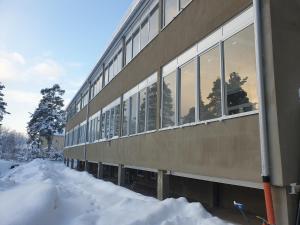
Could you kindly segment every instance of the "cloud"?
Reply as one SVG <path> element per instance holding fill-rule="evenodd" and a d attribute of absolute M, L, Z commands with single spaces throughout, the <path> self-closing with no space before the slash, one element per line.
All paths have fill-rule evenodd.
<path fill-rule="evenodd" d="M 24 58 L 20 53 L 14 52 L 8 52 L 0 51 L 0 79 L 3 83 L 3 81 L 12 80 L 16 79 L 20 75 L 22 68 L 26 63 L 25 59 Z"/>
<path fill-rule="evenodd" d="M 32 71 L 34 75 L 40 75 L 44 77 L 48 78 L 51 80 L 55 80 L 64 74 L 64 70 L 62 66 L 60 65 L 55 61 L 51 59 L 47 59 L 33 66 L 31 71 Z"/>
<path fill-rule="evenodd" d="M 39 93 L 25 91 L 13 90 L 7 90 L 5 96 L 8 102 L 19 103 L 24 103 L 32 105 L 37 105 L 41 96 Z"/>

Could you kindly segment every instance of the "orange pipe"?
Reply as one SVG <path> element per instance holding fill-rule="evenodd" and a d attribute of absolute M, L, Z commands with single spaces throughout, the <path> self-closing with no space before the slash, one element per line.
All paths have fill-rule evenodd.
<path fill-rule="evenodd" d="M 264 194 L 265 198 L 265 202 L 267 214 L 267 218 L 268 224 L 273 225 L 275 225 L 275 218 L 273 204 L 272 198 L 271 187 L 270 182 L 263 182 Z"/>

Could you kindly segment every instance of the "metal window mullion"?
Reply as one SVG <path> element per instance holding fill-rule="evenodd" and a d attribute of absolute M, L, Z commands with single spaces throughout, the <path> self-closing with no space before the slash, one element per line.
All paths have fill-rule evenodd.
<path fill-rule="evenodd" d="M 200 56 L 197 56 L 196 59 L 196 96 L 195 113 L 195 120 L 196 122 L 200 121 L 200 99 L 201 101 L 200 95 L 201 91 L 200 90 L 200 85 L 201 87 L 200 82 L 201 82 L 200 75 Z"/>
<path fill-rule="evenodd" d="M 176 71 L 176 99 L 175 116 L 175 125 L 176 127 L 179 123 L 180 113 L 180 103 L 181 105 L 180 101 L 181 87 L 181 72 L 180 68 L 177 68 Z"/>
<path fill-rule="evenodd" d="M 224 42 L 220 41 L 219 44 L 220 64 L 221 86 L 221 105 L 222 117 L 223 117 L 227 114 L 226 111 L 226 107 L 227 103 L 226 94 L 225 96 L 226 92 L 225 77 L 225 73 L 224 56 Z"/>

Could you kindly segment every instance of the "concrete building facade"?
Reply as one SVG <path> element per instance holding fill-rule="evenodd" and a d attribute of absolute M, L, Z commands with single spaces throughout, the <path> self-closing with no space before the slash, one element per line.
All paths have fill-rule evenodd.
<path fill-rule="evenodd" d="M 289 184 L 300 182 L 300 140 L 297 136 L 300 132 L 300 103 L 299 99 L 300 69 L 298 63 L 300 56 L 300 2 L 296 0 L 287 1 L 275 0 L 258 1 L 258 7 L 261 14 L 261 31 L 263 71 L 263 84 L 257 77 L 257 46 L 254 4 L 251 0 L 141 0 L 136 5 L 124 22 L 99 61 L 67 108 L 68 118 L 66 129 L 64 156 L 67 162 L 72 162 L 72 166 L 87 170 L 99 178 L 106 178 L 120 185 L 133 189 L 135 185 L 140 185 L 142 192 L 154 195 L 161 199 L 171 196 L 184 196 L 191 200 L 200 201 L 209 208 L 232 208 L 232 200 L 245 202 L 248 213 L 265 217 L 265 207 L 261 175 L 262 163 L 261 155 L 259 86 L 264 85 L 268 147 L 272 190 L 276 224 L 295 224 L 299 196 L 289 194 Z"/>

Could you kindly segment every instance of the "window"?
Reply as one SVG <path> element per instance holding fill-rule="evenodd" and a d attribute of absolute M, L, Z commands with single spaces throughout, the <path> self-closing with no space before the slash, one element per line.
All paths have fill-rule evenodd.
<path fill-rule="evenodd" d="M 89 92 L 87 91 L 82 98 L 82 108 L 83 108 L 88 104 L 89 98 Z"/>
<path fill-rule="evenodd" d="M 123 112 L 122 127 L 122 134 L 123 136 L 127 136 L 128 134 L 128 129 L 129 113 L 129 99 L 125 99 L 127 100 L 123 101 Z"/>
<path fill-rule="evenodd" d="M 164 0 L 164 26 L 165 26 L 170 23 L 177 14 L 178 12 L 178 0 Z"/>
<path fill-rule="evenodd" d="M 162 128 L 166 127 L 173 126 L 176 124 L 176 97 L 176 71 L 175 71 L 162 78 L 164 79 L 163 80 L 163 86 L 162 105 Z"/>
<path fill-rule="evenodd" d="M 131 61 L 132 57 L 132 45 L 131 38 L 126 44 L 126 64 L 127 64 Z"/>
<path fill-rule="evenodd" d="M 105 71 L 105 84 L 103 85 L 107 85 L 109 81 L 109 75 L 108 68 L 106 68 Z"/>
<path fill-rule="evenodd" d="M 180 9 L 184 9 L 192 0 L 180 0 Z"/>
<path fill-rule="evenodd" d="M 196 92 L 196 62 L 197 61 L 193 60 L 181 67 L 180 72 L 180 103 L 179 120 L 179 124 L 183 124 L 195 122 L 195 114 Z"/>
<path fill-rule="evenodd" d="M 145 88 L 139 92 L 139 98 L 138 115 L 138 132 L 140 133 L 145 131 L 146 115 L 146 107 L 147 89 Z"/>
<path fill-rule="evenodd" d="M 76 110 L 78 113 L 81 109 L 81 100 L 79 100 L 76 105 Z"/>
<path fill-rule="evenodd" d="M 110 121 L 110 112 L 109 110 L 105 112 L 105 138 L 107 139 L 109 138 L 110 128 L 110 123 L 109 125 Z"/>
<path fill-rule="evenodd" d="M 109 81 L 111 81 L 112 80 L 114 76 L 113 63 L 112 61 L 109 67 Z"/>
<path fill-rule="evenodd" d="M 151 84 L 147 89 L 148 89 L 147 100 L 147 131 L 153 130 L 156 129 L 156 120 L 157 102 L 157 90 L 156 77 L 155 79 L 155 83 Z M 156 76 L 156 74 L 154 75 Z"/>
<path fill-rule="evenodd" d="M 149 24 L 150 28 L 149 26 L 149 40 L 151 40 L 158 34 L 159 30 L 159 17 L 158 8 L 156 8 L 150 15 Z"/>
<path fill-rule="evenodd" d="M 221 91 L 220 68 L 220 52 L 219 45 L 206 52 L 200 56 L 200 96 L 199 98 L 200 120 L 207 120 L 219 117 L 222 113 L 221 108 Z"/>
<path fill-rule="evenodd" d="M 147 19 L 146 22 L 145 20 L 141 27 L 141 38 L 140 36 L 141 40 L 141 49 L 142 49 L 148 44 L 149 36 L 149 24 Z"/>
<path fill-rule="evenodd" d="M 114 124 L 115 114 L 115 110 L 116 109 L 112 108 L 110 110 L 110 124 L 109 122 L 110 126 L 109 133 L 109 138 L 112 138 L 114 135 L 114 128 L 115 122 Z"/>
<path fill-rule="evenodd" d="M 258 109 L 258 105 L 256 77 L 255 47 L 254 38 L 254 29 L 253 24 L 228 39 L 224 43 L 224 54 L 226 91 L 227 113 L 229 115 L 250 111 Z"/>
<path fill-rule="evenodd" d="M 122 56 L 122 49 L 117 56 L 117 73 L 119 73 L 122 69 L 123 64 L 122 61 L 123 57 Z"/>
<path fill-rule="evenodd" d="M 139 53 L 140 49 L 140 34 L 138 30 L 133 36 L 132 52 L 132 57 L 134 57 Z"/>
<path fill-rule="evenodd" d="M 130 102 L 130 109 L 129 126 L 129 135 L 134 134 L 136 133 L 137 119 L 137 93 L 132 96 L 131 95 Z"/>
<path fill-rule="evenodd" d="M 101 118 L 101 126 L 100 139 L 105 139 L 105 120 L 106 122 L 105 117 L 105 112 L 102 111 Z"/>
<path fill-rule="evenodd" d="M 116 107 L 115 105 L 115 112 L 114 127 L 114 135 L 112 136 L 119 136 L 120 132 L 120 105 L 119 103 Z"/>

